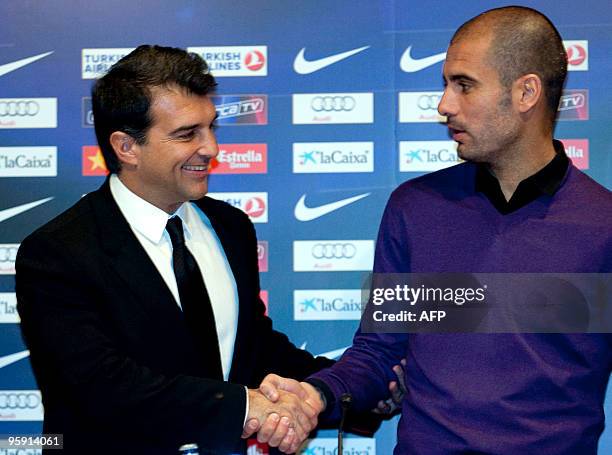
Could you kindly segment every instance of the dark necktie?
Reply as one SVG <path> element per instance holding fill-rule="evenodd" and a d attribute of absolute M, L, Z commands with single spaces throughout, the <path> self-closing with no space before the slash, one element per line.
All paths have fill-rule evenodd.
<path fill-rule="evenodd" d="M 219 379 L 223 379 L 215 320 L 209 296 L 199 267 L 194 257 L 185 245 L 182 223 L 180 217 L 176 216 L 168 220 L 166 229 L 170 236 L 173 248 L 173 266 L 178 288 L 181 304 L 186 322 L 198 348 L 203 356 L 208 377 Z"/>

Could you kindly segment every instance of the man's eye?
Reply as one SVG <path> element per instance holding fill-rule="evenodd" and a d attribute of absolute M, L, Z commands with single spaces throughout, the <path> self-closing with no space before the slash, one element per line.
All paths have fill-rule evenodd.
<path fill-rule="evenodd" d="M 180 140 L 191 140 L 194 136 L 195 135 L 194 131 L 190 131 L 182 134 L 176 137 Z"/>

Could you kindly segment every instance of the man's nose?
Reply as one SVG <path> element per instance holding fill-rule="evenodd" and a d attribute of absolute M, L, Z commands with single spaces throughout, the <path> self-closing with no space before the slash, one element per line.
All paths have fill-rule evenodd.
<path fill-rule="evenodd" d="M 452 95 L 448 87 L 444 91 L 437 108 L 439 114 L 446 117 L 451 116 L 455 114 L 456 108 Z"/>

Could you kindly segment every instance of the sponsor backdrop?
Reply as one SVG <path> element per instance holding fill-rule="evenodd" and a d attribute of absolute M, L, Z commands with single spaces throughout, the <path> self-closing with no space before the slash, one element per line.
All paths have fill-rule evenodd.
<path fill-rule="evenodd" d="M 359 287 L 365 272 L 371 269 L 378 223 L 388 195 L 401 182 L 457 163 L 455 145 L 449 138 L 436 109 L 442 91 L 441 68 L 449 38 L 460 23 L 489 7 L 507 4 L 501 1 L 462 1 L 460 10 L 451 0 L 435 2 L 341 0 L 298 2 L 272 0 L 259 2 L 210 0 L 206 2 L 149 0 L 146 4 L 137 1 L 95 0 L 84 3 L 73 0 L 50 2 L 3 2 L 0 6 L 0 239 L 0 434 L 40 432 L 43 410 L 19 330 L 14 291 L 14 258 L 23 237 L 101 184 L 107 171 L 93 135 L 90 85 L 116 61 L 140 43 L 154 43 L 184 47 L 205 57 L 220 85 L 214 99 L 218 112 L 220 152 L 212 170 L 211 196 L 226 201 L 248 213 L 257 228 L 263 296 L 276 327 L 288 334 L 294 343 L 316 353 L 337 356 L 349 345 L 359 317 Z M 580 9 L 570 0 L 535 0 L 521 3 L 543 10 L 560 27 L 570 60 L 569 80 L 559 108 L 560 121 L 556 133 L 576 165 L 609 189 L 612 185 L 612 107 L 609 77 L 612 71 L 612 15 L 609 0 L 593 0 Z M 372 439 L 350 439 L 345 454 L 390 454 L 396 437 L 394 419 Z M 306 454 L 333 453 L 335 432 L 323 432 L 302 452 Z M 602 452 L 612 451 L 612 433 L 607 432 L 601 442 Z M 251 453 L 265 453 L 265 449 L 253 447 Z"/>

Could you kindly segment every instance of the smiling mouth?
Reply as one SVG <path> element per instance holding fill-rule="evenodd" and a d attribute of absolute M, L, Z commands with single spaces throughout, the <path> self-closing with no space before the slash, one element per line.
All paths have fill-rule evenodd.
<path fill-rule="evenodd" d="M 209 169 L 209 165 L 207 164 L 205 165 L 183 165 L 182 168 L 189 171 L 206 171 Z"/>

